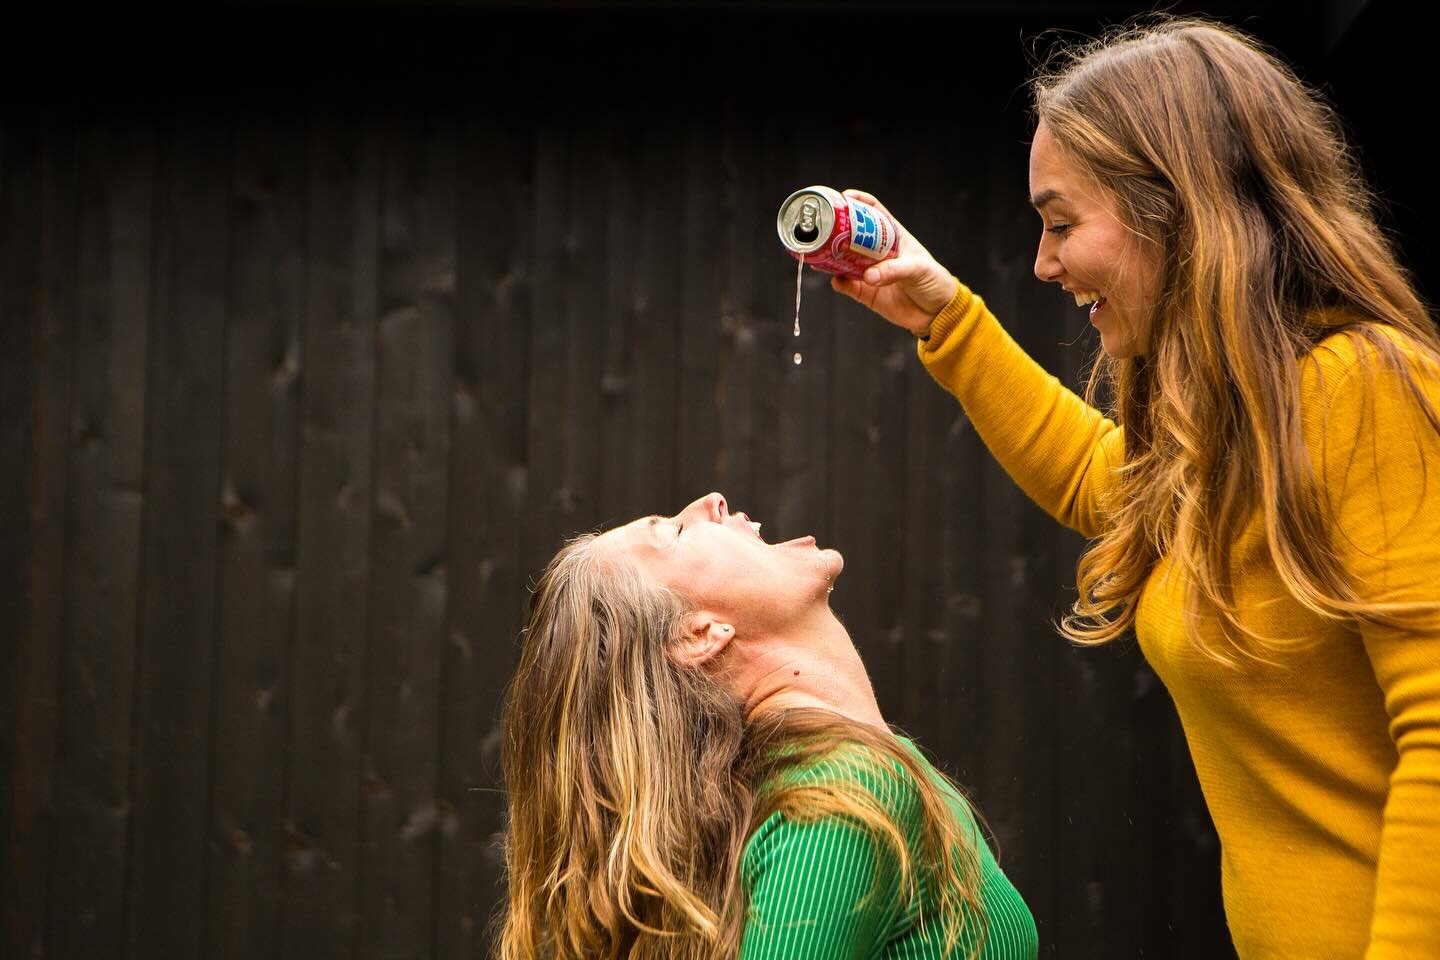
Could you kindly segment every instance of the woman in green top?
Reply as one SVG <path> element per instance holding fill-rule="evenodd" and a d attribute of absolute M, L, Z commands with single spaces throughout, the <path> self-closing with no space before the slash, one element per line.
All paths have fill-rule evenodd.
<path fill-rule="evenodd" d="M 501 939 L 501 958 L 940 958 L 1035 958 L 1038 942 L 1031 914 L 993 859 L 965 802 L 947 779 L 884 723 L 856 648 L 827 601 L 844 559 L 808 537 L 772 545 L 760 538 L 758 525 L 713 493 L 671 517 L 653 516 L 571 541 L 553 559 L 535 587 L 519 664 L 507 698 L 503 759 L 508 798 L 508 895 Z"/>

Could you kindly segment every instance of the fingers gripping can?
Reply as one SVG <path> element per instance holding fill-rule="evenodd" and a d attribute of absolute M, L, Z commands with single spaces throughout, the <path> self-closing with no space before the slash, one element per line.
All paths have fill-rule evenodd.
<path fill-rule="evenodd" d="M 777 219 L 777 230 L 782 243 L 796 259 L 800 259 L 820 271 L 858 277 L 868 267 L 879 261 L 895 257 L 898 251 L 898 230 L 894 221 L 883 211 L 824 186 L 812 186 L 795 192 L 782 204 Z"/>

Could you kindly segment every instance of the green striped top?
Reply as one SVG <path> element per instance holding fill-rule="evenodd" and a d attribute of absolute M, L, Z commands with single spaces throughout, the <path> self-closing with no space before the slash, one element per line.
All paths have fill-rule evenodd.
<path fill-rule="evenodd" d="M 887 960 L 939 960 L 943 955 L 943 933 L 936 922 L 920 922 L 935 915 L 932 896 L 921 886 L 919 896 L 907 902 L 900 889 L 898 870 L 882 841 L 878 848 L 862 826 L 836 816 L 802 824 L 776 812 L 764 821 L 747 842 L 742 861 L 742 880 L 749 903 L 739 960 L 767 960 L 883 958 Z M 988 921 L 983 960 L 1034 960 L 1038 952 L 1038 933 L 1026 904 L 1000 869 L 965 801 L 935 773 L 954 815 L 970 833 L 981 855 L 981 895 Z M 907 771 L 895 763 L 893 777 L 856 760 L 832 755 L 794 775 L 800 783 L 825 783 L 846 779 L 859 783 L 885 806 L 908 839 L 910 854 L 918 857 L 923 812 Z M 953 956 L 967 956 L 979 929 L 972 922 L 962 931 L 961 950 Z M 900 738 L 930 773 L 935 771 L 910 740 Z"/>

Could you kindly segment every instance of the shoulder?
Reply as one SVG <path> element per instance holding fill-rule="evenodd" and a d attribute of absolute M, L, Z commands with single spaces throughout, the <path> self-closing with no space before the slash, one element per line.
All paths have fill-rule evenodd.
<path fill-rule="evenodd" d="M 1437 359 L 1427 345 L 1391 325 L 1357 319 L 1354 323 L 1320 340 L 1300 362 L 1302 392 L 1308 397 L 1314 395 L 1334 395 L 1364 382 L 1371 382 L 1376 378 L 1396 377 L 1408 375 L 1431 388 L 1440 383 L 1440 371 L 1437 367 Z"/>
<path fill-rule="evenodd" d="M 919 799 L 918 786 L 911 771 L 894 756 L 863 743 L 845 742 L 801 766 L 785 772 L 778 780 L 767 785 L 767 789 L 777 791 L 812 791 L 816 794 L 846 796 L 864 803 L 873 804 L 894 819 L 902 822 L 917 811 Z M 910 752 L 915 748 L 900 742 L 897 750 Z"/>
<path fill-rule="evenodd" d="M 898 825 L 905 825 L 920 814 L 920 803 L 917 785 L 910 771 L 892 756 L 865 744 L 846 742 L 797 767 L 790 768 L 763 786 L 762 793 L 767 794 L 779 809 L 768 817 L 752 835 L 749 846 L 753 848 L 774 842 L 777 835 L 793 835 L 813 825 L 843 824 L 862 834 L 869 832 L 860 826 L 860 818 L 835 811 L 860 807 L 885 815 L 886 819 Z"/>
<path fill-rule="evenodd" d="M 874 826 L 863 826 L 864 817 L 835 811 L 860 805 L 899 831 L 889 838 L 913 844 L 924 824 L 925 808 L 915 771 L 891 754 L 859 743 L 845 743 L 823 756 L 789 771 L 764 787 L 767 792 L 788 794 L 787 799 L 752 833 L 746 851 L 767 849 L 782 838 L 791 840 L 818 825 L 829 829 L 839 825 L 856 835 L 878 840 Z M 951 813 L 965 829 L 978 834 L 978 825 L 964 800 L 945 778 L 930 773 L 932 767 L 914 744 L 903 738 L 896 743 L 897 752 L 914 761 L 920 775 L 929 777 L 928 784 L 942 794 Z"/>
<path fill-rule="evenodd" d="M 1402 424 L 1407 435 L 1414 436 L 1416 426 L 1440 412 L 1440 358 L 1430 346 L 1389 325 L 1359 321 L 1319 341 L 1300 363 L 1300 401 L 1307 438 L 1313 443 L 1322 439 L 1347 444 L 1360 435 L 1377 428 L 1391 433 Z"/>
<path fill-rule="evenodd" d="M 1349 518 L 1349 523 L 1374 522 L 1385 528 L 1388 515 L 1411 516 L 1440 491 L 1440 487 L 1425 481 L 1431 464 L 1440 458 L 1440 365 L 1431 347 L 1389 326 L 1376 323 L 1357 323 L 1320 341 L 1302 361 L 1300 418 L 1306 450 L 1319 481 L 1327 489 L 1330 508 Z"/>

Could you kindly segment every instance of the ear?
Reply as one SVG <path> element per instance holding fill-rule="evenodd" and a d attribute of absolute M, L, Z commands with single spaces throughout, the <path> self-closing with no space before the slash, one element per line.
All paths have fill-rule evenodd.
<path fill-rule="evenodd" d="M 680 635 L 671 642 L 669 653 L 671 659 L 681 667 L 703 667 L 720 654 L 735 636 L 734 626 L 723 622 L 708 612 L 700 611 L 687 616 Z"/>

